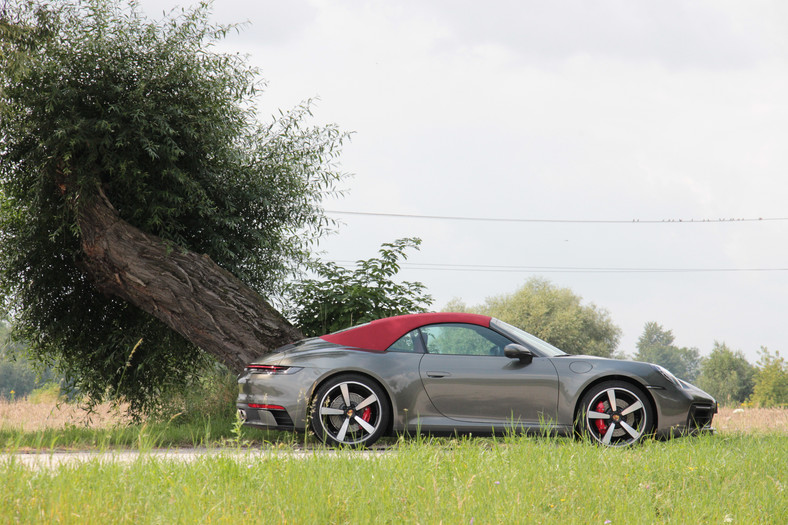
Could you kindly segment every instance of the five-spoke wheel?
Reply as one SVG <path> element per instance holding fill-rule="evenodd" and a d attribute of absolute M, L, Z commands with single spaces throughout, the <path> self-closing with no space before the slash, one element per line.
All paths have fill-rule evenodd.
<path fill-rule="evenodd" d="M 376 383 L 363 376 L 353 374 L 335 377 L 322 385 L 315 395 L 311 415 L 311 425 L 316 435 L 324 442 L 333 445 L 344 445 L 354 447 L 372 445 L 385 431 L 390 418 L 390 408 L 385 394 Z"/>
<path fill-rule="evenodd" d="M 617 381 L 610 381 L 597 385 L 585 394 L 580 405 L 578 423 L 581 427 L 581 432 L 606 446 L 625 446 L 635 443 L 651 432 L 654 426 L 653 411 L 646 395 L 642 390 L 628 383 Z"/>

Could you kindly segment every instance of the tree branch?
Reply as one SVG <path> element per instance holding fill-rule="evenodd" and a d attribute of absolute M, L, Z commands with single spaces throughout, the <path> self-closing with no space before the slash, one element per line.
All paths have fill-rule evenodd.
<path fill-rule="evenodd" d="M 301 338 L 302 334 L 258 294 L 229 272 L 221 268 L 208 257 L 174 247 L 159 237 L 145 233 L 121 219 L 100 187 L 97 195 L 88 202 L 82 202 L 78 219 L 84 256 L 82 267 L 100 292 L 126 300 L 162 321 L 168 326 L 236 372 L 240 372 L 247 363 L 279 346 Z"/>

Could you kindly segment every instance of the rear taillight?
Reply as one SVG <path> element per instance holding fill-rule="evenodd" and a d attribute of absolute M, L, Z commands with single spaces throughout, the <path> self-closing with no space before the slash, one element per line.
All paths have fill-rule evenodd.
<path fill-rule="evenodd" d="M 281 406 L 277 405 L 263 404 L 250 403 L 249 405 L 248 403 L 249 408 L 261 409 L 270 410 L 285 410 L 285 408 Z"/>
<path fill-rule="evenodd" d="M 272 375 L 287 374 L 291 374 L 301 370 L 301 367 L 296 367 L 272 365 L 248 365 L 245 370 L 247 373 Z"/>

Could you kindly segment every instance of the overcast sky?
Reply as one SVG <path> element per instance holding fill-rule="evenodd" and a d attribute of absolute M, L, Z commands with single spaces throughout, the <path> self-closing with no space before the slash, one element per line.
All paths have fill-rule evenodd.
<path fill-rule="evenodd" d="M 787 219 L 788 208 L 788 3 L 779 0 L 615 1 L 315 0 L 220 0 L 213 8 L 218 22 L 250 21 L 242 34 L 229 37 L 221 48 L 247 54 L 269 83 L 259 109 L 264 118 L 316 96 L 315 123 L 334 123 L 355 134 L 341 156 L 342 170 L 352 173 L 345 198 L 325 202 L 326 209 L 360 212 L 559 221 L 555 222 L 458 221 L 342 215 L 343 228 L 321 244 L 326 259 L 342 261 L 373 257 L 381 243 L 410 235 L 423 238 L 422 251 L 412 254 L 402 278 L 425 282 L 439 309 L 456 296 L 472 306 L 490 296 L 513 292 L 531 276 L 542 276 L 606 310 L 624 332 L 619 349 L 631 355 L 646 322 L 655 321 L 672 330 L 679 346 L 695 347 L 707 355 L 716 339 L 740 350 L 754 363 L 762 346 L 787 353 L 788 334 L 788 220 L 701 222 L 710 219 Z M 153 18 L 180 2 L 143 0 L 142 7 Z M 620 269 L 662 269 L 707 271 L 635 272 Z M 449 265 L 478 265 L 477 271 L 449 269 Z"/>

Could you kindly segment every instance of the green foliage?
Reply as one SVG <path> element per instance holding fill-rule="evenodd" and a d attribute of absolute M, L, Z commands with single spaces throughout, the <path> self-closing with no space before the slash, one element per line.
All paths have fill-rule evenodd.
<path fill-rule="evenodd" d="M 788 406 L 788 364 L 778 351 L 773 354 L 766 348 L 762 346 L 755 376 L 755 381 L 752 395 L 749 400 L 753 405 L 763 407 Z"/>
<path fill-rule="evenodd" d="M 12 339 L 12 327 L 9 321 L 4 317 L 0 317 L 0 359 L 4 359 L 11 358 L 25 351 L 26 345 Z"/>
<path fill-rule="evenodd" d="M 702 359 L 700 371 L 697 381 L 698 386 L 713 396 L 721 405 L 731 405 L 743 403 L 753 391 L 753 384 L 754 368 L 746 359 L 741 351 L 733 351 L 726 345 L 715 341 L 713 350 L 708 357 Z"/>
<path fill-rule="evenodd" d="M 694 382 L 698 375 L 700 363 L 699 349 L 674 346 L 674 337 L 671 330 L 666 330 L 660 325 L 654 322 L 647 322 L 637 344 L 638 352 L 634 355 L 635 360 L 653 363 L 665 367 L 678 377 L 690 382 Z"/>
<path fill-rule="evenodd" d="M 333 127 L 308 127 L 309 103 L 283 114 L 273 122 L 261 124 L 256 119 L 254 104 L 262 86 L 257 70 L 248 66 L 243 56 L 217 52 L 214 46 L 232 27 L 209 24 L 210 3 L 175 12 L 156 23 L 144 18 L 133 1 L 126 7 L 120 0 L 54 1 L 9 0 L 0 12 L 0 308 L 13 312 L 17 338 L 29 341 L 33 355 L 47 364 L 58 364 L 80 390 L 95 399 L 108 393 L 129 400 L 134 410 L 148 409 L 167 389 L 184 387 L 193 372 L 207 365 L 203 353 L 157 320 L 133 306 L 97 293 L 79 267 L 83 259 L 77 217 L 101 187 L 124 221 L 168 241 L 173 247 L 205 254 L 268 298 L 278 295 L 285 280 L 303 264 L 308 246 L 331 225 L 319 203 L 341 178 L 333 163 L 345 135 Z M 132 356 L 132 348 L 142 338 L 144 342 Z"/>
<path fill-rule="evenodd" d="M 293 307 L 291 317 L 306 336 L 316 336 L 346 328 L 354 325 L 389 316 L 422 312 L 433 302 L 431 296 L 425 293 L 425 287 L 422 283 L 405 281 L 398 283 L 393 280 L 400 269 L 400 260 L 407 259 L 406 249 L 411 248 L 418 249 L 422 240 L 415 238 L 403 238 L 390 243 L 383 243 L 376 258 L 357 261 L 355 269 L 349 270 L 331 262 L 313 262 L 311 268 L 317 275 L 318 279 L 305 279 L 293 285 L 289 293 Z"/>
<path fill-rule="evenodd" d="M 51 369 L 38 369 L 26 358 L 27 352 L 27 347 L 21 343 L 12 341 L 10 336 L 11 326 L 4 320 L 0 319 L 0 398 L 11 399 L 21 399 L 27 396 L 35 389 L 45 383 L 59 380 Z"/>
<path fill-rule="evenodd" d="M 54 403 L 65 399 L 65 396 L 62 395 L 60 385 L 53 382 L 48 382 L 35 389 L 29 394 L 28 399 L 32 404 Z"/>
<path fill-rule="evenodd" d="M 157 410 L 152 419 L 159 421 L 171 421 L 179 425 L 211 421 L 220 424 L 229 424 L 235 420 L 236 414 L 235 402 L 238 395 L 238 388 L 237 375 L 231 373 L 223 366 L 215 364 L 204 369 L 184 391 L 170 396 Z"/>
<path fill-rule="evenodd" d="M 3 359 L 0 362 L 0 397 L 7 399 L 20 399 L 26 396 L 35 389 L 38 383 L 36 371 L 26 362 L 18 360 L 14 361 Z"/>
<path fill-rule="evenodd" d="M 49 368 L 41 369 L 23 357 L 7 358 L 3 356 L 0 360 L 0 398 L 11 399 L 21 399 L 30 395 L 43 385 L 54 384 L 59 388 L 62 378 Z"/>
<path fill-rule="evenodd" d="M 571 354 L 594 355 L 608 357 L 613 356 L 619 341 L 621 330 L 612 321 L 607 311 L 592 304 L 582 305 L 582 298 L 567 288 L 560 288 L 541 278 L 531 278 L 523 286 L 512 294 L 488 298 L 483 305 L 467 310 L 492 316 L 526 331 Z M 464 311 L 465 305 L 455 300 L 452 307 L 457 311 Z"/>
<path fill-rule="evenodd" d="M 441 311 L 446 312 L 470 313 L 471 311 L 464 301 L 458 297 L 454 297 L 447 302 L 444 306 Z"/>

